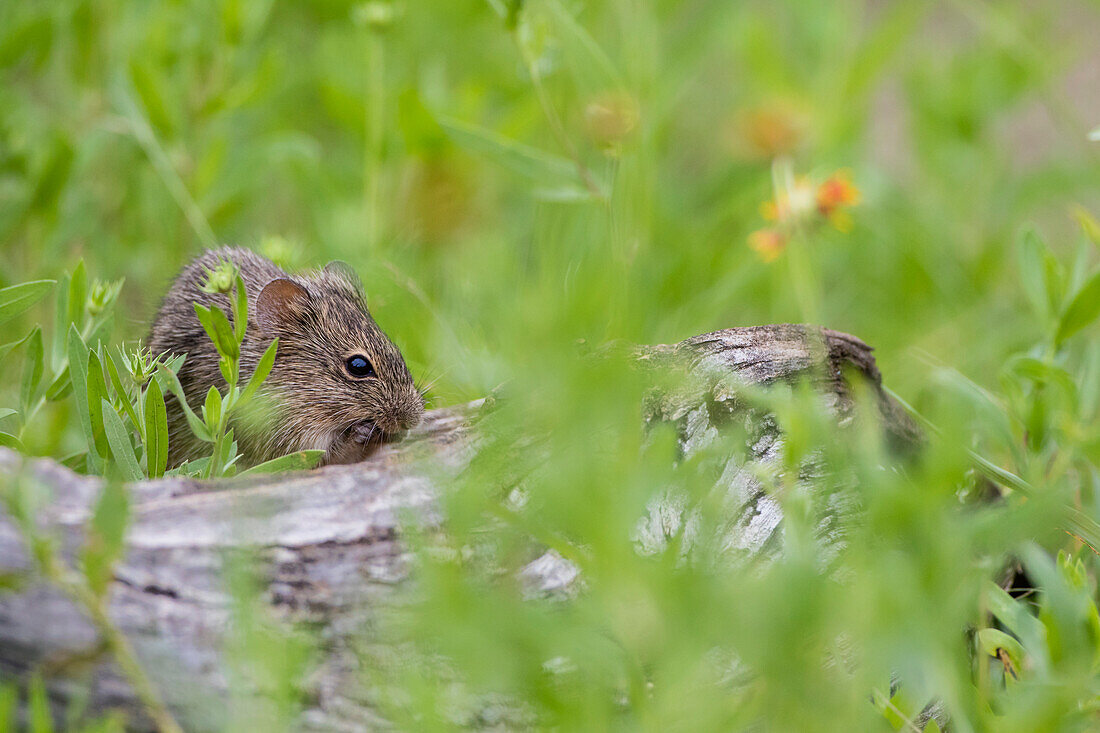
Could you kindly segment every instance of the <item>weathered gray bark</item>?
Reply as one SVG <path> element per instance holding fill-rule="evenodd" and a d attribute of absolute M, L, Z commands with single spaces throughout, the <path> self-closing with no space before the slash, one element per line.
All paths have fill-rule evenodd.
<path fill-rule="evenodd" d="M 369 462 L 286 475 L 211 483 L 169 478 L 131 485 L 133 512 L 125 559 L 118 565 L 111 591 L 111 616 L 133 645 L 145 669 L 188 730 L 219 730 L 225 715 L 227 687 L 223 639 L 232 611 L 222 572 L 231 550 L 250 549 L 260 557 L 268 604 L 284 618 L 310 620 L 320 631 L 327 649 L 302 726 L 312 729 L 355 729 L 383 725 L 363 697 L 351 638 L 408 575 L 408 557 L 400 541 L 401 522 L 412 521 L 431 528 L 441 522 L 436 506 L 439 468 L 458 472 L 473 453 L 479 402 L 431 412 L 408 442 L 384 446 Z M 848 373 L 862 374 L 877 395 L 886 430 L 898 445 L 918 441 L 916 428 L 882 390 L 870 348 L 854 337 L 830 331 L 788 325 L 730 329 L 700 336 L 676 345 L 639 349 L 642 364 L 685 358 L 694 376 L 682 393 L 655 396 L 649 408 L 650 419 L 677 422 L 685 454 L 722 438 L 721 423 L 739 415 L 738 385 L 810 379 L 843 421 L 852 405 Z M 42 581 L 0 596 L 0 679 L 11 679 L 96 647 L 97 631 L 66 596 Z M 21 476 L 53 492 L 38 521 L 58 535 L 70 552 L 83 542 L 84 528 L 102 484 L 98 478 L 79 476 L 49 460 L 29 460 L 0 449 L 0 482 Z M 731 460 L 717 487 L 728 495 L 730 514 L 725 541 L 730 550 L 751 555 L 772 551 L 781 540 L 780 508 L 764 492 L 745 463 Z M 50 695 L 61 704 L 90 679 L 92 709 L 116 707 L 130 711 L 137 726 L 144 720 L 134 694 L 109 659 L 101 659 L 87 678 L 75 682 L 61 674 L 49 678 Z M 652 551 L 689 518 L 672 488 L 667 496 L 655 497 L 649 517 L 639 518 L 637 540 L 640 552 Z M 524 569 L 523 575 L 532 593 L 570 594 L 578 589 L 577 571 L 549 552 Z M 18 532 L 0 509 L 0 573 L 26 570 L 30 564 Z M 766 417 L 749 450 L 750 461 L 769 462 L 776 456 L 782 435 Z"/>

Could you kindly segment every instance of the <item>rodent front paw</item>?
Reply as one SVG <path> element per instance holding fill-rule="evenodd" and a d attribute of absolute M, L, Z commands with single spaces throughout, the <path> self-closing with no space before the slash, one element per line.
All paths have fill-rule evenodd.
<path fill-rule="evenodd" d="M 376 424 L 370 421 L 361 421 L 348 427 L 336 438 L 326 454 L 323 461 L 325 465 L 354 463 L 364 460 L 372 454 L 382 442 L 387 442 L 387 436 Z"/>

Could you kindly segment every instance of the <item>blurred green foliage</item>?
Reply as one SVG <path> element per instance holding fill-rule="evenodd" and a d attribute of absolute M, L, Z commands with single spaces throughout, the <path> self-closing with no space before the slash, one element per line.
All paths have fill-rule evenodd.
<path fill-rule="evenodd" d="M 66 278 L 82 257 L 100 278 L 126 278 L 108 341 L 136 342 L 178 267 L 215 242 L 248 245 L 291 267 L 345 259 L 361 272 L 375 317 L 393 336 L 438 405 L 501 392 L 501 406 L 486 423 L 487 445 L 447 498 L 447 537 L 419 539 L 420 600 L 374 633 L 410 645 L 416 653 L 365 659 L 365 681 L 382 710 L 409 730 L 491 724 L 489 698 L 523 723 L 567 729 L 782 730 L 907 730 L 926 701 L 940 699 L 958 730 L 1084 730 L 1097 725 L 1096 553 L 1082 542 L 1097 522 L 1100 349 L 1096 346 L 1097 250 L 1068 214 L 1100 206 L 1100 146 L 1089 140 L 1087 69 L 1100 15 L 1095 2 L 691 2 L 512 0 L 416 2 L 2 2 L 0 10 L 0 286 Z M 817 455 L 832 469 L 856 475 L 860 516 L 846 549 L 825 568 L 809 517 L 815 500 L 779 476 L 774 487 L 788 519 L 786 552 L 768 568 L 732 568 L 715 548 L 640 557 L 631 536 L 648 500 L 671 483 L 682 487 L 708 517 L 716 456 L 676 464 L 672 435 L 638 431 L 646 380 L 613 358 L 596 364 L 578 354 L 608 341 L 669 342 L 721 327 L 811 319 L 873 343 L 888 384 L 939 430 L 918 463 L 895 471 L 872 430 L 835 435 L 810 401 L 778 394 L 775 405 L 790 436 L 786 466 Z M 774 190 L 776 159 L 819 179 L 843 167 L 863 193 L 849 232 L 817 227 L 766 263 L 746 244 Z M 65 354 L 64 334 L 31 330 L 50 314 L 38 305 L 3 322 L 3 345 L 30 337 L 0 364 L 0 405 L 43 393 Z M 277 692 L 269 718 L 292 730 L 306 652 L 281 660 L 265 626 L 245 624 L 237 647 Z M 587 591 L 571 604 L 525 601 L 510 573 L 534 556 L 533 537 L 581 565 Z M 65 456 L 86 445 L 75 400 L 48 403 L 20 442 L 28 453 Z M 1018 557 L 1041 591 L 1016 601 L 989 585 L 1009 556 Z M 1005 501 L 984 506 L 976 466 L 1006 489 Z M 517 438 L 539 438 L 539 455 L 517 449 Z M 506 501 L 521 486 L 523 505 Z"/>

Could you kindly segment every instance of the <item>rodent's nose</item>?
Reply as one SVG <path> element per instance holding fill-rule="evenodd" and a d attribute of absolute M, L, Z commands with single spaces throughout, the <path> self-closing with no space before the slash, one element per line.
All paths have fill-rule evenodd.
<path fill-rule="evenodd" d="M 423 411 L 421 406 L 417 405 L 413 408 L 392 408 L 386 411 L 375 422 L 386 434 L 402 433 L 415 427 L 420 421 Z"/>

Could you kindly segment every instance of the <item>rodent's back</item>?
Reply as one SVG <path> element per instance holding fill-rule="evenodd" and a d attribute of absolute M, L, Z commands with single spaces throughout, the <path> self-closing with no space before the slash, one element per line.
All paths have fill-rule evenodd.
<path fill-rule="evenodd" d="M 276 278 L 289 278 L 288 274 L 268 260 L 246 249 L 225 247 L 214 250 L 208 250 L 185 266 L 177 276 L 163 300 L 151 328 L 148 345 L 153 355 L 164 353 L 186 356 L 178 375 L 191 408 L 198 411 L 211 384 L 224 390 L 224 381 L 218 367 L 219 355 L 195 314 L 195 304 L 221 308 L 232 322 L 232 311 L 227 295 L 206 293 L 202 288 L 210 272 L 227 260 L 236 266 L 245 285 L 250 311 L 257 295 L 267 283 Z M 175 466 L 186 460 L 198 458 L 204 453 L 204 446 L 191 432 L 185 421 L 182 408 L 173 396 L 166 395 L 169 427 L 169 466 Z M 240 370 L 242 384 L 250 376 L 262 351 L 256 353 L 257 334 L 251 329 L 242 345 Z M 254 318 L 250 312 L 249 323 L 251 328 Z"/>
<path fill-rule="evenodd" d="M 208 307 L 215 306 L 222 308 L 231 317 L 228 298 L 224 295 L 206 293 L 201 289 L 209 272 L 227 260 L 236 265 L 245 284 L 250 306 L 265 284 L 276 278 L 290 278 L 287 273 L 270 261 L 246 249 L 225 247 L 214 250 L 208 250 L 185 266 L 177 276 L 161 304 L 152 326 L 148 344 L 154 355 L 167 351 L 174 354 L 217 353 L 197 318 L 193 307 L 197 303 Z"/>

